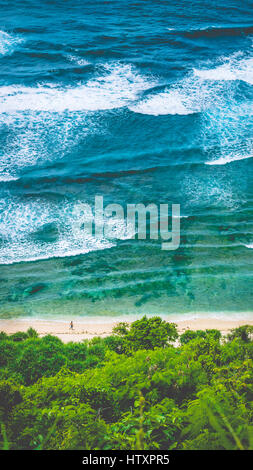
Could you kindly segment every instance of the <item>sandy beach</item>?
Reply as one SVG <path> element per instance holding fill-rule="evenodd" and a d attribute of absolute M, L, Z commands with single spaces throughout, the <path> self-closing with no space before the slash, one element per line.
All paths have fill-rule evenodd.
<path fill-rule="evenodd" d="M 85 339 L 91 339 L 96 336 L 104 337 L 110 335 L 114 326 L 117 325 L 118 321 L 98 322 L 92 323 L 91 319 L 88 321 L 78 321 L 74 322 L 74 328 L 72 331 L 69 327 L 69 323 L 65 321 L 43 320 L 37 320 L 33 319 L 29 320 L 11 319 L 13 320 L 0 320 L 0 330 L 10 334 L 20 331 L 27 331 L 28 328 L 32 327 L 38 332 L 40 337 L 50 334 L 58 337 L 65 343 L 70 341 L 79 342 Z M 199 318 L 197 319 L 177 321 L 178 330 L 180 334 L 189 329 L 195 330 L 200 329 L 208 329 L 212 328 L 220 330 L 224 336 L 232 329 L 247 324 L 253 325 L 253 320 L 246 319 L 240 320 L 228 320 L 212 318 Z"/>

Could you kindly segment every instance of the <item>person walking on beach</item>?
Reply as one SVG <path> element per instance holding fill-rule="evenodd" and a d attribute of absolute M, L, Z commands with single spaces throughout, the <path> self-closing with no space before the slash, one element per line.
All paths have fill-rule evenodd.
<path fill-rule="evenodd" d="M 73 321 L 71 321 L 70 324 L 70 329 L 73 330 Z"/>

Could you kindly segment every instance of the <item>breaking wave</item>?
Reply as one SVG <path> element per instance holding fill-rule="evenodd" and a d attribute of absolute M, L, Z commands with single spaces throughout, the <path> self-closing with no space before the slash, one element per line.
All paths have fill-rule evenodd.
<path fill-rule="evenodd" d="M 113 235 L 112 239 L 107 238 L 106 235 L 98 238 L 90 234 L 85 228 L 85 223 L 89 223 L 93 218 L 92 212 L 83 212 L 83 206 L 78 203 L 72 203 L 65 201 L 60 204 L 46 202 L 39 199 L 27 202 L 22 202 L 16 198 L 8 201 L 0 200 L 0 264 L 11 264 L 19 262 L 23 262 L 47 259 L 57 257 L 75 256 L 93 251 L 106 249 L 115 246 L 115 239 L 127 239 L 132 237 L 134 232 L 128 229 L 125 222 L 114 217 L 107 218 L 106 222 L 111 234 Z M 102 223 L 105 219 L 97 220 L 97 224 Z"/>

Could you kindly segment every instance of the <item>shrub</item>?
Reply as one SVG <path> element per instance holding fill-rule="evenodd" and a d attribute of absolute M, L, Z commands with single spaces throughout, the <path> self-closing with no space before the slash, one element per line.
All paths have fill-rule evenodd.
<path fill-rule="evenodd" d="M 248 343 L 252 340 L 253 334 L 253 326 L 249 325 L 244 325 L 237 328 L 231 330 L 231 332 L 228 336 L 229 341 L 232 341 L 234 339 L 238 339 L 244 342 Z"/>
<path fill-rule="evenodd" d="M 204 331 L 200 330 L 192 331 L 194 330 L 187 330 L 180 336 L 180 340 L 181 344 L 186 344 L 194 339 L 199 338 L 204 338 L 206 335 Z"/>
<path fill-rule="evenodd" d="M 10 335 L 9 339 L 16 342 L 20 342 L 26 340 L 28 338 L 28 334 L 25 332 L 17 332 L 15 333 Z"/>
<path fill-rule="evenodd" d="M 1 331 L 0 334 L 0 342 L 1 340 L 5 340 L 9 337 L 8 336 L 5 332 Z"/>
<path fill-rule="evenodd" d="M 167 323 L 156 317 L 148 319 L 144 317 L 131 325 L 122 323 L 114 330 L 116 334 L 103 338 L 97 338 L 79 343 L 65 343 L 50 335 L 38 339 L 32 331 L 27 339 L 17 341 L 3 335 L 0 345 L 0 422 L 0 448 L 21 449 L 170 449 L 252 449 L 253 387 L 253 343 L 251 339 L 251 329 L 248 325 L 232 331 L 229 341 L 220 341 L 220 332 L 216 330 L 191 332 L 190 330 L 181 335 L 181 346 L 175 347 L 167 343 L 177 337 L 176 325 Z"/>
<path fill-rule="evenodd" d="M 38 334 L 36 330 L 30 327 L 27 331 L 27 334 L 29 338 L 37 338 L 38 336 Z"/>
<path fill-rule="evenodd" d="M 125 322 L 120 324 L 112 331 L 116 334 L 124 338 L 124 347 L 125 351 L 136 351 L 139 349 L 153 349 L 156 347 L 165 347 L 169 341 L 171 342 L 175 341 L 178 337 L 176 326 L 174 323 L 168 323 L 159 317 L 152 317 L 148 319 L 145 315 L 143 318 L 132 323 L 128 326 Z"/>
<path fill-rule="evenodd" d="M 19 389 L 20 388 L 10 381 L 5 380 L 1 380 L 3 381 L 0 381 L 0 410 L 3 417 L 3 419 L 11 412 L 12 408 L 18 404 L 22 401 L 22 397 L 19 390 Z"/>
<path fill-rule="evenodd" d="M 17 353 L 17 349 L 15 344 L 11 341 L 7 340 L 8 341 L 1 341 L 0 344 L 0 367 L 6 366 L 12 361 L 13 361 Z"/>
<path fill-rule="evenodd" d="M 203 330 L 195 330 L 197 331 L 192 330 L 188 330 L 180 336 L 180 340 L 181 344 L 186 344 L 193 340 L 197 338 L 204 338 L 211 337 L 216 340 L 220 340 L 221 336 L 221 332 L 219 330 L 213 329 L 206 329 L 205 331 Z"/>
<path fill-rule="evenodd" d="M 124 351 L 124 339 L 120 337 L 115 335 L 111 335 L 104 338 L 104 343 L 106 347 L 110 350 L 114 351 L 119 354 L 122 354 Z"/>

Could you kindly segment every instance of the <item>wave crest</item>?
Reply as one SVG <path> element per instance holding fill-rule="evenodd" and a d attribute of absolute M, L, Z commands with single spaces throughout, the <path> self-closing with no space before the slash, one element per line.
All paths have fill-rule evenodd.
<path fill-rule="evenodd" d="M 21 44 L 23 42 L 23 38 L 20 37 L 15 35 L 12 35 L 4 31 L 0 30 L 0 56 L 2 56 L 9 55 L 13 53 L 17 45 Z"/>
<path fill-rule="evenodd" d="M 252 158 L 253 156 L 253 154 L 249 154 L 251 155 L 230 155 L 218 158 L 217 160 L 209 161 L 205 162 L 206 165 L 223 165 L 236 161 Z"/>
<path fill-rule="evenodd" d="M 178 114 L 179 115 L 185 115 L 194 113 L 194 110 L 187 108 L 186 97 L 178 91 L 176 90 L 161 93 L 150 97 L 134 105 L 129 107 L 130 110 L 141 114 L 154 115 L 154 116 L 171 114 L 172 115 Z"/>
<path fill-rule="evenodd" d="M 152 86 L 152 82 L 146 78 L 139 75 L 133 67 L 126 65 L 111 65 L 109 64 L 104 66 L 104 73 L 96 78 L 90 80 L 86 83 L 73 87 L 66 87 L 54 86 L 51 84 L 34 87 L 18 86 L 5 86 L 0 88 L 0 99 L 1 113 L 9 113 L 29 111 L 44 112 L 55 112 L 60 113 L 66 111 L 91 111 L 108 110 L 125 106 L 131 101 L 135 100 L 140 92 L 145 90 Z"/>
<path fill-rule="evenodd" d="M 242 57 L 244 56 L 240 52 L 229 57 L 224 59 L 224 63 L 218 66 L 213 68 L 203 69 L 193 69 L 196 76 L 204 80 L 225 81 L 229 81 L 240 80 L 245 82 L 253 86 L 253 58 Z"/>
<path fill-rule="evenodd" d="M 1 247 L 0 254 L 0 264 L 8 264 L 40 260 L 58 257 L 74 256 L 87 253 L 93 251 L 101 250 L 110 248 L 116 245 L 115 239 L 127 239 L 133 237 L 133 232 L 130 233 L 125 222 L 114 217 L 106 219 L 107 226 L 113 234 L 113 239 L 109 239 L 105 235 L 99 239 L 91 235 L 85 230 L 84 225 L 93 217 L 90 212 L 80 211 L 80 203 L 71 203 L 67 201 L 57 204 L 52 202 L 50 203 L 39 199 L 27 202 L 20 202 L 17 197 L 10 200 L 0 200 L 0 243 Z M 101 218 L 101 225 L 104 221 Z"/>

